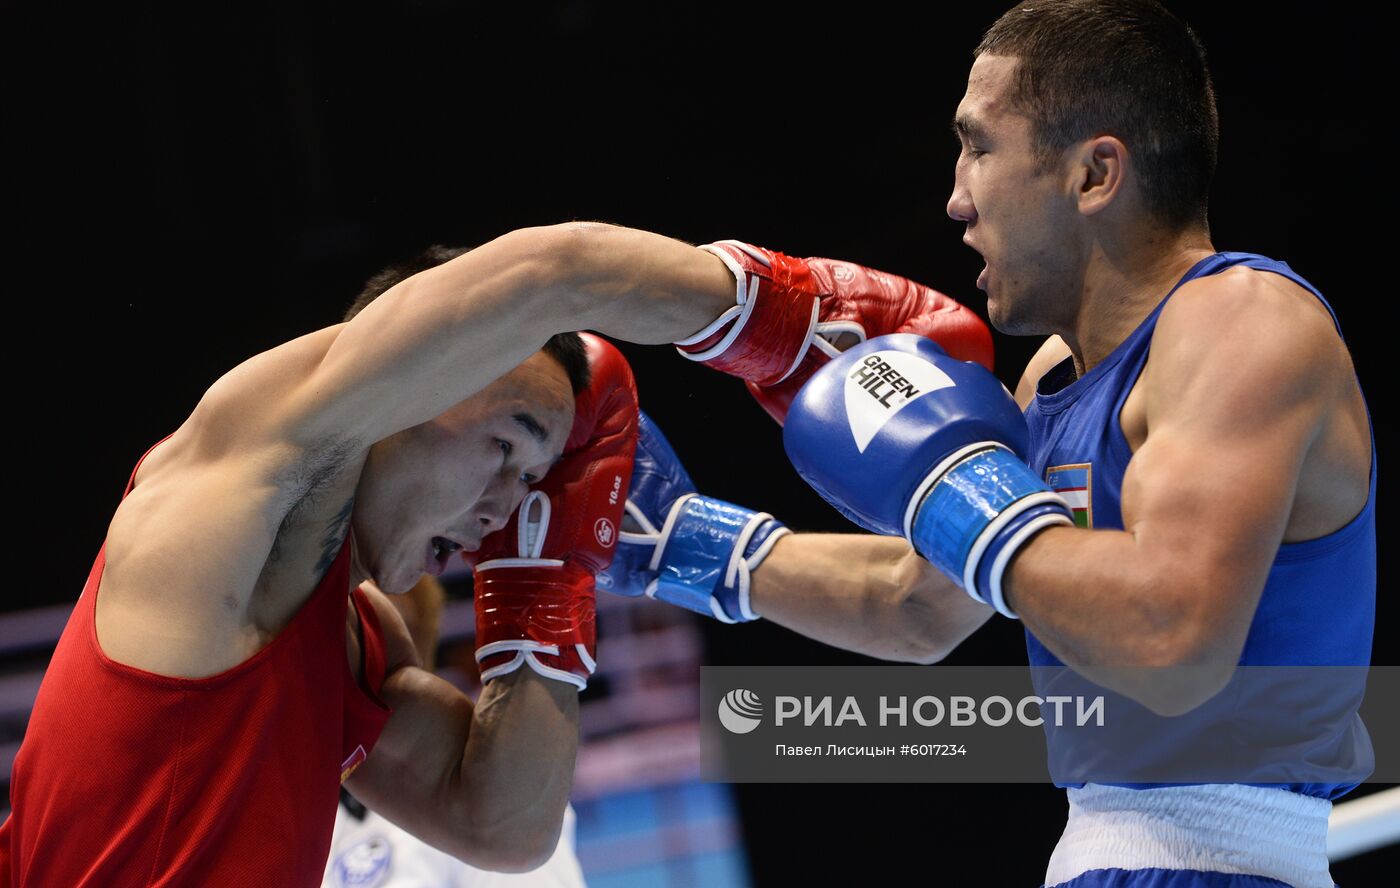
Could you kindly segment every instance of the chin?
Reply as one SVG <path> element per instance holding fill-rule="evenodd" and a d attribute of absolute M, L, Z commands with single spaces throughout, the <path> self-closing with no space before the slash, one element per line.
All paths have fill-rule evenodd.
<path fill-rule="evenodd" d="M 989 296 L 987 306 L 989 324 L 999 332 L 1012 335 L 1016 333 L 1015 327 L 1016 319 L 1002 300 Z"/>
<path fill-rule="evenodd" d="M 1041 332 L 1031 318 L 1026 317 L 1024 313 L 1017 313 L 1012 306 L 999 299 L 988 299 L 988 316 L 991 326 L 999 332 L 1004 334 L 1020 336 L 1025 335 L 1034 335 Z"/>

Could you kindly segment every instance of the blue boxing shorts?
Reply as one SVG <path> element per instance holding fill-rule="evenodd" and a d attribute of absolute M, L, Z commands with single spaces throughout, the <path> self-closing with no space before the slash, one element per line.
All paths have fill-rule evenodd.
<path fill-rule="evenodd" d="M 1064 831 L 1048 863 L 1044 886 L 1051 888 L 1290 888 L 1335 888 L 1328 869 L 1326 841 L 1331 801 L 1276 788 L 1229 784 L 1184 785 L 1137 789 L 1087 783 L 1083 788 L 1068 788 L 1069 814 Z"/>

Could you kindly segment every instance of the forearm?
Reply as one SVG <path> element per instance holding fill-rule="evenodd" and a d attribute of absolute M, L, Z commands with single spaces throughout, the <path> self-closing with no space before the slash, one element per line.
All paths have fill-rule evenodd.
<path fill-rule="evenodd" d="M 1159 710 L 1188 709 L 1212 695 L 1227 679 L 1238 657 L 1248 630 L 1248 621 L 1231 626 L 1210 645 L 1200 637 L 1201 616 L 1192 612 L 1187 595 L 1178 594 L 1184 584 L 1196 582 L 1188 559 L 1162 555 L 1125 531 L 1052 527 L 1039 534 L 1018 554 L 1007 573 L 1004 586 L 1009 605 L 1036 637 L 1059 659 L 1092 680 Z"/>
<path fill-rule="evenodd" d="M 577 690 L 570 684 L 543 679 L 528 668 L 491 680 L 476 707 L 462 692 L 437 675 L 418 668 L 402 668 L 387 678 L 382 692 L 394 711 L 369 759 L 345 781 L 347 788 L 369 807 L 438 849 L 485 870 L 512 871 L 534 868 L 555 849 L 573 770 L 577 743 Z"/>
<path fill-rule="evenodd" d="M 572 781 L 578 742 L 578 690 L 571 684 L 542 677 L 529 668 L 522 668 L 488 681 L 476 706 L 461 763 L 460 778 L 454 787 L 456 807 L 464 813 L 474 844 L 489 856 L 491 849 L 511 849 L 502 860 L 486 860 L 495 870 L 531 869 L 545 861 L 555 849 Z"/>
<path fill-rule="evenodd" d="M 902 539 L 866 534 L 826 534 L 804 533 L 784 536 L 754 574 L 750 597 L 755 611 L 763 617 L 806 636 L 843 649 L 887 660 L 927 663 L 939 661 L 988 619 L 993 609 L 974 601 L 921 558 Z"/>
<path fill-rule="evenodd" d="M 650 233 L 589 222 L 516 230 L 463 255 L 398 283 L 340 328 L 281 413 L 291 418 L 296 438 L 311 441 L 357 439 L 372 442 L 438 415 L 522 363 L 554 334 L 591 329 L 628 341 L 657 344 L 686 338 L 718 317 L 735 303 L 735 279 L 718 258 L 689 245 Z"/>
<path fill-rule="evenodd" d="M 568 315 L 554 324 L 561 330 L 591 329 L 622 340 L 650 344 L 666 344 L 692 335 L 735 304 L 735 278 L 718 257 L 678 240 L 644 231 L 597 223 L 571 223 L 554 227 L 554 235 L 563 246 L 558 254 L 564 259 L 553 267 L 558 295 L 550 303 L 566 308 Z"/>

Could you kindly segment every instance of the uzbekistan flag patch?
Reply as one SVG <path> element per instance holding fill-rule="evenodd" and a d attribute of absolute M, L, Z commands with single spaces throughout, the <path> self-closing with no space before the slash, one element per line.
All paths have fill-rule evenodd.
<path fill-rule="evenodd" d="M 1080 463 L 1049 467 L 1046 471 L 1046 482 L 1049 487 L 1064 498 L 1069 504 L 1072 510 L 1075 525 L 1082 528 L 1093 528 L 1091 487 L 1092 467 L 1090 463 Z"/>

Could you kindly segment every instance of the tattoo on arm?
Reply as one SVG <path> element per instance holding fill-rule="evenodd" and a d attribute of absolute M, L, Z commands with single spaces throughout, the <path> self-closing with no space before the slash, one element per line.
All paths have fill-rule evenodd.
<path fill-rule="evenodd" d="M 323 502 L 329 491 L 345 478 L 344 472 L 360 465 L 354 458 L 355 448 L 342 446 L 324 448 L 315 461 L 291 467 L 286 487 L 298 492 L 293 504 L 280 523 L 268 561 L 275 561 L 280 558 L 283 541 L 292 528 L 305 519 L 317 520 L 314 515 L 324 515 Z M 353 487 L 350 495 L 325 526 L 319 540 L 321 549 L 314 569 L 317 576 L 324 576 L 344 543 L 354 502 Z"/>
<path fill-rule="evenodd" d="M 321 577 L 328 571 L 343 546 L 349 528 L 350 518 L 353 509 L 354 497 L 352 496 L 327 527 L 322 540 L 322 551 L 316 567 L 316 574 Z"/>

